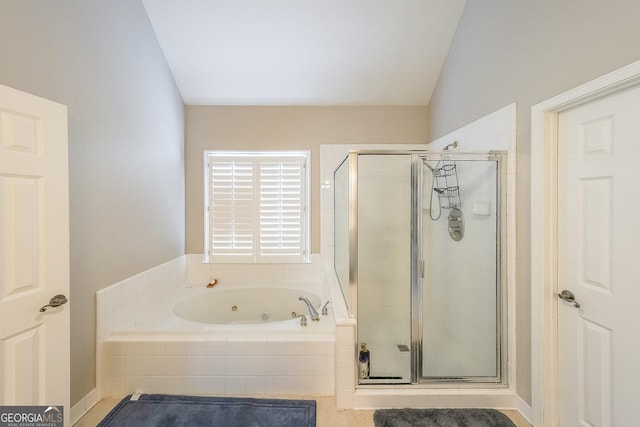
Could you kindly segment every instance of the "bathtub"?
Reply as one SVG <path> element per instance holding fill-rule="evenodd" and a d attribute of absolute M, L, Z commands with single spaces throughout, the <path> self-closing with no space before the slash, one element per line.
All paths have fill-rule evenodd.
<path fill-rule="evenodd" d="M 236 285 L 226 287 L 218 285 L 213 288 L 185 286 L 172 291 L 158 302 L 125 322 L 113 330 L 111 334 L 123 334 L 141 332 L 183 332 L 188 333 L 226 331 L 252 331 L 329 332 L 334 330 L 333 316 L 320 316 L 320 321 L 315 322 L 311 320 L 306 304 L 298 299 L 301 296 L 307 298 L 319 313 L 328 300 L 324 299 L 317 290 L 301 290 L 289 287 L 263 287 Z M 301 315 L 306 316 L 307 326 L 301 326 Z M 328 304 L 327 309 L 332 305 Z"/>
<path fill-rule="evenodd" d="M 250 325 L 285 321 L 297 318 L 302 315 L 309 318 L 307 306 L 298 297 L 306 297 L 320 313 L 321 298 L 310 292 L 286 288 L 247 288 L 217 289 L 213 288 L 198 292 L 194 295 L 186 297 L 174 305 L 172 311 L 174 315 L 183 320 L 200 323 L 219 325 Z"/>
<path fill-rule="evenodd" d="M 203 286 L 182 286 L 170 292 L 146 309 L 110 330 L 103 342 L 98 342 L 99 388 L 101 397 L 126 395 L 132 393 L 166 393 L 170 394 L 275 396 L 282 395 L 333 395 L 335 388 L 335 324 L 330 303 L 326 315 L 320 315 L 320 321 L 312 321 L 305 303 L 297 299 L 301 296 L 307 298 L 320 314 L 327 301 L 320 286 L 304 286 L 304 290 L 291 287 L 267 287 L 220 284 L 210 289 Z M 302 326 L 300 315 L 306 315 L 308 325 Z"/>

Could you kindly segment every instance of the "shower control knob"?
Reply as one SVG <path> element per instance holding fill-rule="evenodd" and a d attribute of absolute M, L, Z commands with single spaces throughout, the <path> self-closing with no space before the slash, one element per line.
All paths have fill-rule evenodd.
<path fill-rule="evenodd" d="M 567 290 L 563 290 L 558 295 L 559 298 L 570 303 L 573 303 L 575 308 L 579 308 L 582 306 L 575 300 L 575 296 L 572 291 Z"/>

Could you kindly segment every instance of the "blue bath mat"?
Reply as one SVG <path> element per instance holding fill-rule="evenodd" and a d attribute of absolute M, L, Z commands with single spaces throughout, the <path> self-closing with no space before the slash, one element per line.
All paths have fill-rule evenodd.
<path fill-rule="evenodd" d="M 255 427 L 271 427 L 275 426 L 292 427 L 316 427 L 316 402 L 312 400 L 298 400 L 185 396 L 145 394 L 133 401 L 130 396 L 125 397 L 100 423 L 97 427 L 145 427 L 168 426 Z"/>

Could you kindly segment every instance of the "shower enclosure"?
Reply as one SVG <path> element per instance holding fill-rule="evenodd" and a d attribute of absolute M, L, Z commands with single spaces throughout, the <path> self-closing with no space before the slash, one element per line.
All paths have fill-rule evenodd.
<path fill-rule="evenodd" d="M 505 384 L 505 299 L 502 291 L 501 234 L 501 173 L 502 153 L 470 154 L 455 152 L 392 152 L 360 151 L 350 153 L 334 173 L 334 213 L 335 270 L 351 314 L 357 317 L 354 363 L 358 363 L 358 353 L 364 343 L 368 352 L 368 372 L 359 372 L 358 385 L 393 384 L 466 383 Z"/>

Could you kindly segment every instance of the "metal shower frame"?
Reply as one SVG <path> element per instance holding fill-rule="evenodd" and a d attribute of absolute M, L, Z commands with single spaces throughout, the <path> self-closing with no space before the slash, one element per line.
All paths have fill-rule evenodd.
<path fill-rule="evenodd" d="M 411 155 L 411 190 L 412 194 L 411 207 L 412 212 L 411 225 L 411 372 L 411 383 L 397 383 L 359 384 L 356 377 L 357 388 L 367 388 L 393 385 L 408 387 L 420 386 L 427 387 L 476 387 L 481 384 L 483 388 L 504 388 L 508 386 L 507 369 L 507 302 L 506 287 L 502 287 L 506 280 L 506 264 L 503 259 L 502 248 L 505 243 L 504 216 L 504 188 L 505 170 L 503 164 L 506 158 L 506 153 L 502 151 L 476 152 L 438 151 L 374 150 L 351 150 L 336 170 L 348 161 L 349 209 L 349 273 L 348 300 L 349 314 L 357 318 L 358 252 L 358 155 Z M 496 161 L 496 187 L 497 201 L 496 212 L 498 212 L 496 224 L 496 315 L 498 320 L 496 328 L 496 377 L 422 377 L 422 370 L 422 304 L 417 302 L 422 301 L 422 288 L 421 283 L 424 272 L 424 263 L 421 244 L 422 228 L 421 216 L 423 191 L 422 186 L 422 164 L 425 157 L 430 161 L 447 160 L 463 161 L 468 160 L 485 160 Z M 354 354 L 357 354 L 357 342 L 354 342 Z"/>

